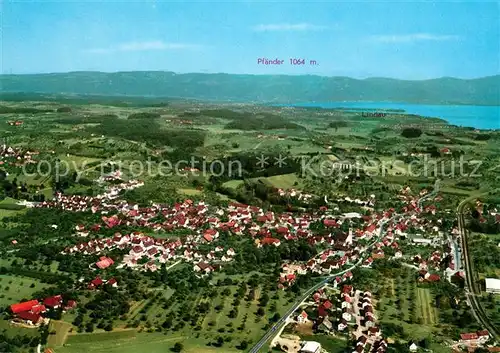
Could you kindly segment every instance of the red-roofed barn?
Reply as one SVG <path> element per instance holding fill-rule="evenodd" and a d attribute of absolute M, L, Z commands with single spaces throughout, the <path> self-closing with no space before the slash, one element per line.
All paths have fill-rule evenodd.
<path fill-rule="evenodd" d="M 15 314 L 26 311 L 30 311 L 34 306 L 39 305 L 39 304 L 38 300 L 30 300 L 32 301 L 21 302 L 23 303 L 12 304 L 10 307 L 11 311 Z"/>

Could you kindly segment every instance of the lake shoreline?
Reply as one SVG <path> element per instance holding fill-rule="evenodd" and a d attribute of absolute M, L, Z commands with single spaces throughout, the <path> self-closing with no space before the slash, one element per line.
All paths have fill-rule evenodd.
<path fill-rule="evenodd" d="M 375 110 L 389 112 L 399 114 L 417 115 L 426 118 L 437 118 L 447 122 L 448 124 L 466 128 L 473 128 L 483 130 L 500 130 L 500 106 L 492 105 L 434 105 L 388 102 L 370 102 L 352 101 L 350 102 L 338 102 L 279 104 L 274 106 L 282 107 L 307 108 L 317 109 L 340 110 L 347 112 L 357 112 L 361 113 L 364 111 L 371 112 Z"/>

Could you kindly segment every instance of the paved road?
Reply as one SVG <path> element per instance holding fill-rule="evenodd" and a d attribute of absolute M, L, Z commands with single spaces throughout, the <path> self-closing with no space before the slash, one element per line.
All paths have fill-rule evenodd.
<path fill-rule="evenodd" d="M 289 318 L 300 306 L 305 300 L 317 290 L 328 283 L 332 279 L 354 269 L 355 268 L 364 261 L 364 258 L 360 258 L 358 262 L 349 268 L 328 276 L 328 277 L 312 287 L 307 290 L 294 304 L 284 315 L 281 319 L 272 326 L 261 339 L 249 352 L 252 353 L 258 352 L 262 347 L 279 329 L 282 325 L 286 324 L 286 322 Z"/>
<path fill-rule="evenodd" d="M 348 268 L 334 274 L 329 275 L 328 277 L 312 287 L 307 290 L 294 304 L 284 315 L 279 321 L 274 324 L 249 352 L 254 353 L 258 352 L 267 341 L 277 332 L 278 332 L 281 326 L 285 325 L 290 316 L 296 311 L 305 300 L 317 290 L 328 283 L 332 279 L 354 269 L 362 263 L 366 258 L 361 257 L 357 263 Z M 390 219 L 384 219 L 380 224 L 380 228 L 379 233 L 375 240 L 367 247 L 367 250 L 374 246 L 376 242 L 378 242 L 383 232 L 383 226 L 393 218 L 397 215 L 395 215 Z"/>
<path fill-rule="evenodd" d="M 461 238 L 461 243 L 463 259 L 463 264 L 465 269 L 466 281 L 466 294 L 469 305 L 470 304 L 473 314 L 478 322 L 489 331 L 490 335 L 494 337 L 495 340 L 500 340 L 500 334 L 499 329 L 495 328 L 489 321 L 476 295 L 482 294 L 475 284 L 472 263 L 468 248 L 468 232 L 465 226 L 464 214 L 463 212 L 465 207 L 469 201 L 484 194 L 468 197 L 462 201 L 457 208 L 458 225 Z"/>
<path fill-rule="evenodd" d="M 280 320 L 273 325 L 248 353 L 257 353 L 262 347 L 272 336 L 276 334 L 283 325 L 285 325 L 290 316 L 299 308 L 303 301 L 307 299 L 314 292 L 326 284 L 332 279 L 354 269 L 360 265 L 365 260 L 362 256 L 358 262 L 349 268 L 329 276 L 325 279 L 312 287 L 305 292 L 284 315 Z M 371 249 L 380 239 L 383 233 L 383 228 L 385 224 L 395 218 L 399 214 L 395 214 L 389 219 L 383 219 L 380 223 L 379 233 L 375 239 L 367 248 L 367 250 Z M 434 190 L 430 193 L 422 197 L 417 201 L 420 209 L 423 201 L 428 198 L 435 195 L 439 189 L 439 180 L 436 180 Z"/>

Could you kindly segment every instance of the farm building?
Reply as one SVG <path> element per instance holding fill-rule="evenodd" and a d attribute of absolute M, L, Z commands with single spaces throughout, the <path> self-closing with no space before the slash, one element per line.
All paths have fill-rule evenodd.
<path fill-rule="evenodd" d="M 22 303 L 12 304 L 10 307 L 12 313 L 17 314 L 21 312 L 28 311 L 29 311 L 35 306 L 39 305 L 39 304 L 38 300 L 30 300 L 32 301 L 20 302 Z"/>
<path fill-rule="evenodd" d="M 486 283 L 486 292 L 491 293 L 500 293 L 500 279 L 491 278 L 487 278 L 485 279 Z"/>
<path fill-rule="evenodd" d="M 304 345 L 302 347 L 300 351 L 300 353 L 319 353 L 321 350 L 321 344 L 317 342 L 313 341 L 306 341 Z"/>

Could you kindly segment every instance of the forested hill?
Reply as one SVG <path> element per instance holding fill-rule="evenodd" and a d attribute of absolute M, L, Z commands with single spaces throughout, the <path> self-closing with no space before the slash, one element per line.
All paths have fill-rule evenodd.
<path fill-rule="evenodd" d="M 9 75 L 0 76 L 2 92 L 32 92 L 56 94 L 122 95 L 139 96 L 176 97 L 210 100 L 252 102 L 274 102 L 278 103 L 297 102 L 360 101 L 386 101 L 431 104 L 451 104 L 500 105 L 500 75 L 468 80 L 452 78 L 445 78 L 417 81 L 400 80 L 384 78 L 372 78 L 360 80 L 346 77 L 326 77 L 307 75 L 300 76 L 272 75 L 202 74 L 201 73 L 179 74 L 171 72 L 136 72 L 103 73 L 99 72 L 78 72 L 47 74 Z"/>

